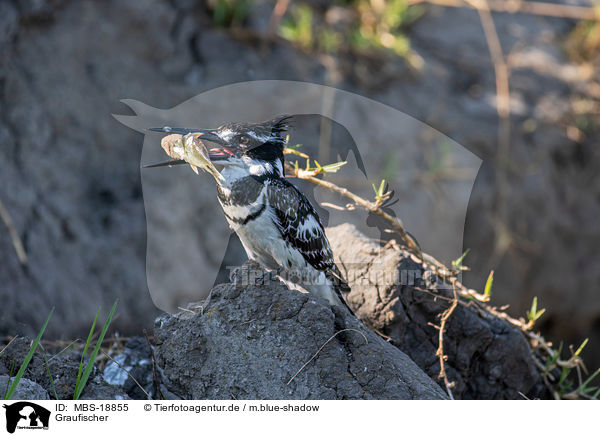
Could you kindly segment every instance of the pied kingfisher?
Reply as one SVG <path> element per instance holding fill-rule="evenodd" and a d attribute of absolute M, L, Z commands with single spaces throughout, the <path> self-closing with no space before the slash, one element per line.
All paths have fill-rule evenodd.
<path fill-rule="evenodd" d="M 208 147 L 211 161 L 224 167 L 221 173 L 224 180 L 217 180 L 217 196 L 229 225 L 237 234 L 249 258 L 274 271 L 290 286 L 297 285 L 328 300 L 330 304 L 347 307 L 342 294 L 350 290 L 334 262 L 331 248 L 320 219 L 311 203 L 297 188 L 284 177 L 284 132 L 288 129 L 290 117 L 284 116 L 260 123 L 229 123 L 214 129 L 194 129 L 163 127 L 150 130 L 176 134 L 201 133 L 200 140 L 212 142 L 216 147 Z M 172 161 L 168 164 L 185 163 L 182 161 Z"/>

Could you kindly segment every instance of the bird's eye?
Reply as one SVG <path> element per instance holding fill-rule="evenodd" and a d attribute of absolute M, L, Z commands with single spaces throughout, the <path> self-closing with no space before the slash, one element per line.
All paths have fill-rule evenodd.
<path fill-rule="evenodd" d="M 240 144 L 245 145 L 246 145 L 250 142 L 250 138 L 248 136 L 244 135 L 243 134 L 240 138 Z"/>

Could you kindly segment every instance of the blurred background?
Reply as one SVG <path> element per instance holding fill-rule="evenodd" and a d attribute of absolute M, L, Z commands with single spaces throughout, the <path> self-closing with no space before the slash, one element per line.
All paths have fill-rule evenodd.
<path fill-rule="evenodd" d="M 465 284 L 481 291 L 491 269 L 495 271 L 492 303 L 507 305 L 512 316 L 524 316 L 535 296 L 546 311 L 537 325 L 553 342 L 578 345 L 587 336 L 591 341 L 582 355 L 590 368 L 600 366 L 600 149 L 600 28 L 598 6 L 586 0 L 540 3 L 509 1 L 402 0 L 306 1 L 218 0 L 203 2 L 188 0 L 117 1 L 13 0 L 0 3 L 0 336 L 36 333 L 53 305 L 60 320 L 49 325 L 46 336 L 66 339 L 84 336 L 99 306 L 108 309 L 117 297 L 120 301 L 115 325 L 122 334 L 139 333 L 159 312 L 151 300 L 146 281 L 146 220 L 140 170 L 143 136 L 116 121 L 110 114 L 135 114 L 119 100 L 129 98 L 165 110 L 210 89 L 237 82 L 270 79 L 303 81 L 336 87 L 380 102 L 416 118 L 462 146 L 482 160 L 468 205 L 463 245 L 467 249 Z M 458 174 L 447 170 L 444 156 L 424 154 L 418 182 L 431 187 Z M 401 180 L 406 158 L 393 142 L 380 151 L 381 172 L 373 177 Z M 347 133 L 331 134 L 332 148 Z M 319 122 L 312 120 L 314 135 L 319 136 Z"/>

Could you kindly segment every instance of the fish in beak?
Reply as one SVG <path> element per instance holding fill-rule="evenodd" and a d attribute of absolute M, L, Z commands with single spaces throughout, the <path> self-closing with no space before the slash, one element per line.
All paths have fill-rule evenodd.
<path fill-rule="evenodd" d="M 218 145 L 218 147 L 209 148 L 209 156 L 210 160 L 217 163 L 220 161 L 224 161 L 235 154 L 233 152 L 228 146 L 227 142 L 217 135 L 217 129 L 208 129 L 186 128 L 173 127 L 165 126 L 166 127 L 151 128 L 148 130 L 152 131 L 170 134 L 187 135 L 187 134 L 194 133 L 200 140 L 214 143 Z M 185 161 L 177 160 L 178 159 L 170 161 L 144 166 L 144 168 L 163 166 L 171 166 L 185 163 Z"/>
<path fill-rule="evenodd" d="M 225 148 L 220 147 L 214 148 L 212 153 L 209 153 L 203 141 L 208 141 L 223 145 L 227 144 L 211 129 L 194 129 L 163 127 L 161 128 L 151 128 L 150 130 L 170 134 L 161 140 L 161 145 L 167 154 L 174 159 L 166 162 L 142 166 L 148 168 L 164 166 L 170 166 L 188 163 L 194 171 L 198 174 L 198 167 L 212 174 L 217 181 L 224 179 L 212 163 L 213 159 L 217 161 L 231 153 Z"/>

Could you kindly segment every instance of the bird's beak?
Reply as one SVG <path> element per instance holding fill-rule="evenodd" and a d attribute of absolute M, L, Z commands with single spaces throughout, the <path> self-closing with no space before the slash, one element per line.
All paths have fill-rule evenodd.
<path fill-rule="evenodd" d="M 168 161 L 154 164 L 143 165 L 142 168 L 150 168 L 166 166 L 171 167 L 171 166 L 184 164 L 187 163 L 183 160 L 172 160 Z"/>

